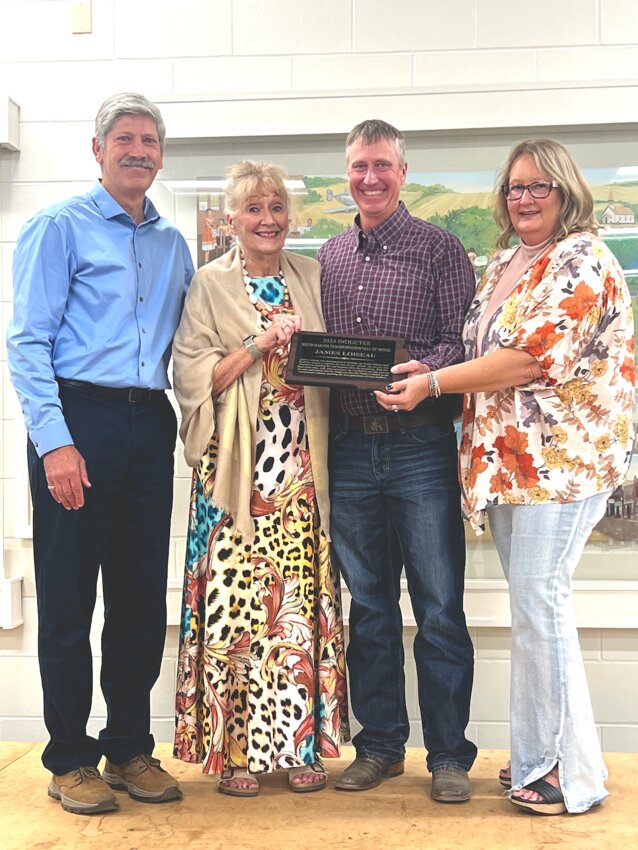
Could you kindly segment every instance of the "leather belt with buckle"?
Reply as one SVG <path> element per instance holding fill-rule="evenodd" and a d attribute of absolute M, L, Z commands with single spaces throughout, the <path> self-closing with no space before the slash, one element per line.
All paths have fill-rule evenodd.
<path fill-rule="evenodd" d="M 443 424 L 451 421 L 450 417 L 438 411 L 431 411 L 396 413 L 385 415 L 368 415 L 358 416 L 344 415 L 343 419 L 344 425 L 349 430 L 370 435 L 381 434 L 435 424 Z"/>
<path fill-rule="evenodd" d="M 92 396 L 125 400 L 131 403 L 144 402 L 148 402 L 159 399 L 165 395 L 164 390 L 156 390 L 137 387 L 123 388 L 98 385 L 87 382 L 70 379 L 60 378 L 55 378 L 61 387 L 66 387 Z"/>

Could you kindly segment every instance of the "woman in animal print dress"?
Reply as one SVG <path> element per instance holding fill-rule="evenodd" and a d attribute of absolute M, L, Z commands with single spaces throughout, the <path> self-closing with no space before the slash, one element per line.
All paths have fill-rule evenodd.
<path fill-rule="evenodd" d="M 322 331 L 318 262 L 283 250 L 289 219 L 289 204 L 282 169 L 266 163 L 243 161 L 230 168 L 225 211 L 237 244 L 225 255 L 199 269 L 193 280 L 173 348 L 175 392 L 182 411 L 181 435 L 188 464 L 193 467 L 177 682 L 175 756 L 188 762 L 202 762 L 204 773 L 219 774 L 219 791 L 236 796 L 255 796 L 259 790 L 258 775 L 287 768 L 290 787 L 295 792 L 317 791 L 326 785 L 326 773 L 319 756 L 338 757 L 340 741 L 349 739 L 343 637 L 338 580 L 330 562 L 327 475 L 328 390 L 288 385 L 285 376 L 290 340 L 299 329 Z"/>

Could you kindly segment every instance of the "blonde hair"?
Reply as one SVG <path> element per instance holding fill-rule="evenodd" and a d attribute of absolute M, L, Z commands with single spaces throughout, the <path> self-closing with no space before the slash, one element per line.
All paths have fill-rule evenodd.
<path fill-rule="evenodd" d="M 503 188 L 509 182 L 509 175 L 516 161 L 522 156 L 528 154 L 532 156 L 537 167 L 548 179 L 558 184 L 559 188 L 551 191 L 560 192 L 562 201 L 559 217 L 553 239 L 559 241 L 572 233 L 584 231 L 597 233 L 598 227 L 593 211 L 593 196 L 579 168 L 566 148 L 557 141 L 550 139 L 528 139 L 520 142 L 510 152 L 497 177 L 495 189 L 496 194 L 494 212 L 494 218 L 501 231 L 496 244 L 499 249 L 507 248 L 511 239 L 516 233 L 511 221 Z"/>
<path fill-rule="evenodd" d="M 227 169 L 228 182 L 225 194 L 225 211 L 227 215 L 234 216 L 250 196 L 276 194 L 284 200 L 286 208 L 289 208 L 289 198 L 284 182 L 287 178 L 287 174 L 279 166 L 261 161 L 243 160 L 231 166 Z"/>

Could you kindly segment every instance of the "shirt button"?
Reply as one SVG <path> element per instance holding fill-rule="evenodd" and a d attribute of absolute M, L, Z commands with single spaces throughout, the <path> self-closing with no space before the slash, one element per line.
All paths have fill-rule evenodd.
<path fill-rule="evenodd" d="M 142 267 L 142 263 L 140 262 L 138 262 L 138 267 L 140 268 Z"/>
<path fill-rule="evenodd" d="M 141 302 L 145 301 L 144 300 L 144 299 L 141 295 L 139 298 L 140 303 Z"/>
<path fill-rule="evenodd" d="M 141 361 L 141 366 L 144 367 L 145 365 L 145 361 Z"/>
<path fill-rule="evenodd" d="M 141 329 L 143 334 L 147 333 L 146 332 L 146 329 L 144 328 Z"/>
<path fill-rule="evenodd" d="M 370 261 L 370 256 L 366 256 L 365 259 L 366 261 Z"/>
<path fill-rule="evenodd" d="M 385 244 L 383 247 L 384 252 L 385 251 L 387 250 L 387 246 Z"/>
<path fill-rule="evenodd" d="M 358 288 L 358 290 L 361 290 L 359 291 L 363 290 L 363 286 L 361 285 L 359 285 Z"/>
<path fill-rule="evenodd" d="M 357 317 L 356 321 L 359 323 L 363 322 L 361 317 Z"/>

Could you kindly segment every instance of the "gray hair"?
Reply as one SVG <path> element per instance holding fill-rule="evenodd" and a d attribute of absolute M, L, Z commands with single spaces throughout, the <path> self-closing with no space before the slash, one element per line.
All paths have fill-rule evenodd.
<path fill-rule="evenodd" d="M 562 203 L 556 230 L 552 236 L 556 242 L 575 232 L 586 231 L 596 233 L 599 227 L 593 212 L 594 202 L 591 191 L 582 173 L 569 152 L 563 145 L 553 139 L 526 139 L 517 144 L 509 154 L 496 179 L 494 217 L 502 232 L 497 241 L 497 247 L 501 249 L 507 248 L 511 239 L 516 233 L 511 221 L 502 187 L 508 183 L 510 173 L 515 163 L 521 156 L 530 155 L 541 173 L 559 185 L 559 189 L 552 190 L 561 192 Z"/>
<path fill-rule="evenodd" d="M 356 142 L 360 142 L 366 145 L 371 145 L 381 141 L 388 141 L 394 144 L 397 154 L 399 167 L 403 167 L 405 163 L 405 140 L 403 134 L 396 128 L 390 124 L 380 119 L 369 119 L 360 123 L 353 128 L 347 136 L 345 145 L 346 149 L 346 158 L 348 155 L 348 149 Z"/>
<path fill-rule="evenodd" d="M 286 207 L 289 208 L 289 197 L 285 186 L 286 174 L 283 169 L 276 165 L 262 161 L 243 160 L 227 168 L 228 183 L 225 193 L 225 211 L 227 215 L 234 216 L 250 196 L 257 195 L 275 194 L 282 197 Z"/>
<path fill-rule="evenodd" d="M 136 115 L 148 117 L 153 120 L 156 126 L 159 140 L 160 150 L 163 154 L 166 132 L 164 122 L 157 106 L 141 94 L 135 93 L 120 93 L 109 97 L 99 108 L 95 121 L 95 136 L 101 149 L 104 148 L 106 137 L 111 131 L 115 123 L 124 115 Z"/>

